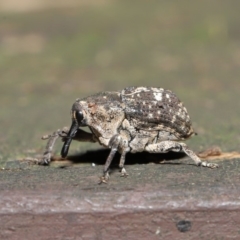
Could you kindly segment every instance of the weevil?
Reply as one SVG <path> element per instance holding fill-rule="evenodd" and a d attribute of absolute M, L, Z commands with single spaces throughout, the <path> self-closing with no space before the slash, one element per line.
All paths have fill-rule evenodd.
<path fill-rule="evenodd" d="M 43 139 L 49 139 L 41 163 L 48 164 L 51 160 L 51 155 L 54 144 L 57 138 L 61 137 L 64 143 L 61 152 L 62 158 L 66 158 L 72 140 L 93 142 L 97 142 L 101 145 L 111 150 L 105 163 L 103 175 L 99 181 L 106 183 L 109 178 L 109 168 L 114 156 L 117 151 L 121 154 L 119 165 L 122 177 L 128 175 L 124 167 L 125 159 L 127 152 L 133 152 L 131 153 L 146 151 L 150 153 L 165 153 L 170 151 L 179 152 L 183 152 L 187 155 L 199 166 L 214 168 L 218 167 L 218 164 L 202 161 L 183 141 L 195 134 L 188 112 L 184 105 L 172 91 L 161 88 L 145 87 L 127 87 L 121 91 L 111 92 L 103 92 L 81 99 L 76 99 L 72 107 L 71 112 L 72 123 L 70 129 L 66 128 L 59 130 Z M 89 127 L 90 133 L 83 130 L 82 127 Z"/>

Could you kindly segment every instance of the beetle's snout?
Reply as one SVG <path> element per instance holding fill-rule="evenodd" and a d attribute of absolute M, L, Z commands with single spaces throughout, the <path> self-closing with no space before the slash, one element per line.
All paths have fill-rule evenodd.
<path fill-rule="evenodd" d="M 70 145 L 73 138 L 74 138 L 77 131 L 79 127 L 78 123 L 76 122 L 78 121 L 72 121 L 72 124 L 67 136 L 62 148 L 61 153 L 61 155 L 64 159 L 67 156 Z"/>

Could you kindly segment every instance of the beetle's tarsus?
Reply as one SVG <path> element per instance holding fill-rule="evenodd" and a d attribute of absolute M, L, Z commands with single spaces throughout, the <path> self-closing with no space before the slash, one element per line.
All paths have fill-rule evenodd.
<path fill-rule="evenodd" d="M 98 184 L 102 184 L 103 183 L 107 184 L 110 177 L 109 174 L 108 170 L 107 173 L 106 171 L 102 177 L 100 177 L 100 180 Z"/>
<path fill-rule="evenodd" d="M 220 166 L 218 164 L 206 162 L 204 161 L 202 161 L 200 165 L 201 166 L 210 168 L 215 169 L 213 168 L 217 168 Z"/>
<path fill-rule="evenodd" d="M 120 176 L 123 177 L 127 177 L 129 175 L 126 171 L 124 167 L 120 170 L 121 174 Z"/>

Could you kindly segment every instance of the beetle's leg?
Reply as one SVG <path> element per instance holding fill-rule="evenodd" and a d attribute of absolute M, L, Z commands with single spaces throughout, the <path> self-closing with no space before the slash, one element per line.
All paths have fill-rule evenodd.
<path fill-rule="evenodd" d="M 186 146 L 186 145 L 185 143 L 183 147 L 182 145 L 182 150 L 192 159 L 193 159 L 196 164 L 196 165 L 206 167 L 213 168 L 217 168 L 218 166 L 218 164 L 214 163 L 210 163 L 205 161 L 201 161 L 201 159 L 190 149 Z"/>
<path fill-rule="evenodd" d="M 62 136 L 61 135 L 63 131 L 59 129 L 60 130 L 58 130 L 52 134 L 47 136 L 43 136 L 42 139 L 48 139 L 47 144 L 45 148 L 45 150 L 43 154 L 43 157 L 39 160 L 38 164 L 42 165 L 46 165 L 50 163 L 51 159 L 52 151 L 55 143 L 58 138 Z"/>
<path fill-rule="evenodd" d="M 151 153 L 162 153 L 171 151 L 180 152 L 182 151 L 186 153 L 196 164 L 196 165 L 206 167 L 213 168 L 217 168 L 218 166 L 217 164 L 213 163 L 209 163 L 201 160 L 193 151 L 188 148 L 186 144 L 173 141 L 162 141 L 162 142 L 155 144 L 151 144 L 147 146 L 146 146 L 145 150 Z"/>
<path fill-rule="evenodd" d="M 124 167 L 126 155 L 128 151 L 124 150 L 121 155 L 119 166 L 121 174 L 121 176 L 127 177 L 128 175 L 128 174 L 125 169 Z"/>
<path fill-rule="evenodd" d="M 120 139 L 121 139 L 119 135 L 116 135 L 112 137 L 109 143 L 109 147 L 111 147 L 111 150 L 109 155 L 105 163 L 103 174 L 103 175 L 100 179 L 100 180 L 99 184 L 103 183 L 107 183 L 107 182 L 109 178 L 109 168 L 112 161 L 118 149 L 119 143 L 120 143 Z"/>
<path fill-rule="evenodd" d="M 42 139 L 44 140 L 48 139 L 43 156 L 37 163 L 38 164 L 42 165 L 46 165 L 50 163 L 51 161 L 52 151 L 56 141 L 59 137 L 63 139 L 61 140 L 64 141 L 67 136 L 69 129 L 68 127 L 64 127 L 61 131 L 60 129 L 49 135 L 43 136 Z M 89 142 L 95 142 L 92 133 L 85 132 L 84 130 L 80 129 L 78 129 L 73 140 Z"/>

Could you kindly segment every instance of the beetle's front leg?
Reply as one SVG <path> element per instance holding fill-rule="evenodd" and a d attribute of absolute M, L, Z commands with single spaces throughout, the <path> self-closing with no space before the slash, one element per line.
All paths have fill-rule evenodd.
<path fill-rule="evenodd" d="M 44 140 L 48 139 L 47 144 L 45 148 L 45 150 L 43 154 L 43 157 L 39 160 L 38 164 L 42 165 L 46 165 L 50 163 L 52 154 L 52 151 L 56 141 L 59 137 L 63 137 L 62 138 L 66 137 L 68 132 L 68 128 L 63 128 L 63 130 L 57 130 L 57 131 L 50 135 L 44 136 L 41 138 Z"/>
<path fill-rule="evenodd" d="M 62 138 L 62 141 L 65 141 L 68 133 L 69 132 L 69 128 L 68 127 L 64 127 L 61 131 L 60 129 L 49 135 L 43 136 L 42 139 L 44 140 L 48 139 L 43 156 L 38 162 L 37 164 L 44 165 L 46 165 L 50 163 L 51 162 L 52 152 L 54 146 L 56 141 L 59 137 Z M 80 129 L 78 129 L 73 139 L 73 140 L 89 142 L 95 142 L 95 140 L 93 137 L 92 133 L 85 132 L 84 130 Z"/>

